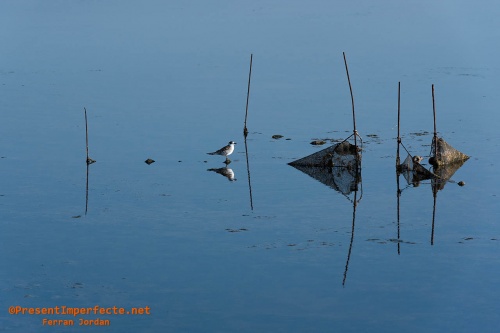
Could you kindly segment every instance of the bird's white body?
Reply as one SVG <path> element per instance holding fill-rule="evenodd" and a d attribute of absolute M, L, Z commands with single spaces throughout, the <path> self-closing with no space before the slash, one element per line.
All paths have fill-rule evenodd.
<path fill-rule="evenodd" d="M 226 157 L 232 154 L 234 150 L 234 146 L 236 143 L 232 141 L 230 141 L 226 146 L 214 152 L 208 153 L 206 154 L 213 155 L 219 155 L 226 156 Z"/>
<path fill-rule="evenodd" d="M 420 163 L 423 159 L 423 157 L 416 155 L 414 156 L 413 157 L 413 162 L 416 163 Z"/>

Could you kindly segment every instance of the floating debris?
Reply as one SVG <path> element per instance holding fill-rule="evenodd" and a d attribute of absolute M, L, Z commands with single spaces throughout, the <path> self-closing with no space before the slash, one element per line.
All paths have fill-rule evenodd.
<path fill-rule="evenodd" d="M 70 288 L 75 289 L 83 288 L 83 283 L 79 282 L 75 282 L 72 286 L 72 287 Z"/>
<path fill-rule="evenodd" d="M 248 231 L 248 229 L 244 228 L 236 229 L 226 228 L 225 230 L 229 232 L 234 233 L 245 231 Z"/>
<path fill-rule="evenodd" d="M 425 136 L 431 134 L 427 131 L 423 131 L 421 132 L 417 132 L 409 133 L 410 135 L 415 136 Z"/>
<path fill-rule="evenodd" d="M 150 158 L 149 157 L 146 161 L 145 159 L 145 163 L 149 165 L 155 162 L 156 161 Z"/>
<path fill-rule="evenodd" d="M 278 135 L 273 135 L 272 138 L 276 140 L 281 139 L 279 138 L 283 138 L 283 135 L 276 134 Z"/>

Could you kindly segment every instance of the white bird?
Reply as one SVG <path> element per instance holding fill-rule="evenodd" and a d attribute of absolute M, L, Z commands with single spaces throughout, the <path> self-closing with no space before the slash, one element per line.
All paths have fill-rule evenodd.
<path fill-rule="evenodd" d="M 416 163 L 420 163 L 423 159 L 423 157 L 416 155 L 414 156 L 413 157 L 413 162 Z"/>
<path fill-rule="evenodd" d="M 234 150 L 234 146 L 236 143 L 237 142 L 230 141 L 226 146 L 214 152 L 207 153 L 207 154 L 212 155 L 221 155 L 226 157 L 226 161 L 228 161 L 227 155 L 228 156 L 232 154 Z"/>

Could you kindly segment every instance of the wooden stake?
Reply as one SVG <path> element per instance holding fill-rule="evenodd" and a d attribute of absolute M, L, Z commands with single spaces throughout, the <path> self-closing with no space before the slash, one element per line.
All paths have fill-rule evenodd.
<path fill-rule="evenodd" d="M 347 76 L 350 92 L 352 105 L 353 123 L 353 128 L 355 147 L 357 148 L 357 138 L 356 122 L 355 113 L 354 100 L 352 88 L 348 70 L 348 67 L 346 59 L 345 52 L 343 52 L 343 56 L 346 70 Z"/>
<path fill-rule="evenodd" d="M 435 99 L 434 88 L 434 84 L 432 84 L 432 97 L 433 109 L 434 127 L 434 149 L 435 149 L 434 153 L 436 162 L 438 162 L 438 158 L 437 143 L 437 135 L 436 118 Z"/>
<path fill-rule="evenodd" d="M 244 126 L 244 136 L 245 138 L 248 134 L 247 124 L 248 108 L 249 103 L 250 87 L 251 80 L 252 64 L 253 54 L 251 54 L 250 60 L 250 64 L 248 82 L 247 96 L 246 103 L 245 119 Z"/>
<path fill-rule="evenodd" d="M 401 141 L 400 132 L 400 82 L 398 82 L 398 118 L 397 129 L 398 133 L 397 138 L 397 153 L 396 164 L 396 168 L 399 168 L 400 162 L 400 145 Z"/>
<path fill-rule="evenodd" d="M 84 108 L 85 120 L 86 138 L 86 151 L 87 157 L 86 161 L 87 165 L 91 164 L 95 162 L 97 162 L 89 157 L 88 139 L 88 129 L 87 114 L 85 106 Z"/>

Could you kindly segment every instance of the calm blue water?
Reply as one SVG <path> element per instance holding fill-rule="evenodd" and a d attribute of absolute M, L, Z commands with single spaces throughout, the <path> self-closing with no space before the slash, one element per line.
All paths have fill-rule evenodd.
<path fill-rule="evenodd" d="M 0 332 L 72 332 L 89 331 L 124 332 L 318 332 L 333 329 L 340 332 L 495 332 L 500 322 L 498 277 L 500 240 L 498 179 L 499 67 L 498 60 L 499 5 L 491 0 L 479 6 L 465 1 L 399 1 L 333 3 L 326 1 L 249 2 L 75 1 L 1 1 L 0 6 L 0 116 L 0 231 Z M 344 139 L 352 133 L 351 104 L 342 55 L 346 51 L 355 98 L 358 130 L 364 141 L 362 177 L 353 226 L 353 193 L 347 197 L 286 164 L 323 148 L 310 145 L 312 139 Z M 433 197 L 430 180 L 409 188 L 401 176 L 399 236 L 397 218 L 397 187 L 395 171 L 398 80 L 401 84 L 402 140 L 413 154 L 428 155 L 433 132 L 431 86 L 435 83 L 438 131 L 448 142 L 471 157 L 451 179 L 467 183 L 463 188 L 450 181 L 437 195 L 433 225 Z M 72 319 L 64 316 L 9 315 L 8 306 L 32 307 L 146 307 L 152 308 L 150 316 L 107 316 L 112 325 L 106 328 L 42 326 L 42 319 Z M 232 140 L 237 142 L 231 165 L 236 182 L 206 169 L 223 167 L 223 157 L 205 155 Z M 247 141 L 251 191 L 250 196 L 243 130 L 250 53 L 254 54 Z M 88 110 L 90 156 L 98 162 L 89 166 L 87 203 L 84 107 Z M 143 163 L 148 157 L 157 161 L 151 165 Z"/>

